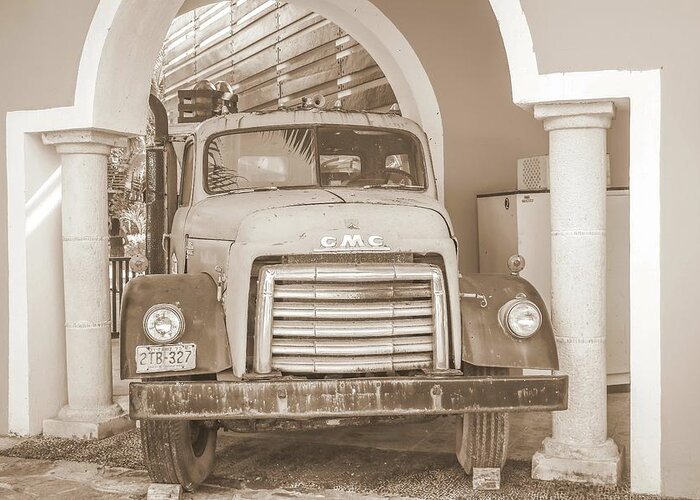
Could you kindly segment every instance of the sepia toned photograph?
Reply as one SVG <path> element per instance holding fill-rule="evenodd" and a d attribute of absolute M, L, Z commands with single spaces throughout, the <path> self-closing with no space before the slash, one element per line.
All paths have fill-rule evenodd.
<path fill-rule="evenodd" d="M 0 499 L 259 500 L 518 500 L 700 500 L 700 324 L 697 319 L 700 260 L 700 120 L 700 0 L 0 0 L 0 303 Z"/>

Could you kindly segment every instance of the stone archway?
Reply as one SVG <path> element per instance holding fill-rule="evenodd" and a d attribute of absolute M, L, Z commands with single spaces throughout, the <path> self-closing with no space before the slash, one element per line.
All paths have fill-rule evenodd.
<path fill-rule="evenodd" d="M 41 433 L 45 421 L 71 421 L 65 433 L 98 437 L 110 432 L 94 426 L 87 430 L 72 431 L 84 418 L 92 423 L 121 418 L 111 403 L 111 387 L 105 387 L 109 363 L 108 342 L 100 338 L 106 331 L 103 316 L 76 302 L 73 295 L 88 297 L 106 293 L 104 279 L 88 279 L 102 273 L 96 253 L 104 236 L 91 216 L 90 204 L 98 206 L 107 200 L 84 197 L 77 203 L 70 204 L 74 213 L 68 213 L 64 202 L 63 227 L 68 219 L 81 212 L 75 233 L 67 236 L 59 231 L 35 231 L 30 235 L 26 229 L 33 216 L 22 189 L 28 184 L 46 186 L 53 193 L 63 185 L 81 186 L 79 190 L 100 192 L 101 175 L 91 175 L 106 166 L 107 148 L 128 136 L 144 134 L 151 70 L 171 21 L 185 4 L 184 0 L 154 0 L 146 3 L 138 0 L 100 0 L 85 41 L 78 71 L 74 106 L 7 114 L 8 167 L 8 181 L 18 188 L 8 196 L 9 257 L 11 264 L 8 280 L 13 293 L 10 302 L 10 361 L 9 430 L 20 435 Z M 398 29 L 368 0 L 349 3 L 342 0 L 293 0 L 337 23 L 362 44 L 382 68 L 397 97 L 404 115 L 420 123 L 428 134 L 439 185 L 442 186 L 443 160 L 442 123 L 436 97 L 427 75 L 416 54 Z M 61 202 L 46 206 L 40 222 L 60 227 Z M 55 297 L 70 297 L 63 309 L 63 300 L 48 309 L 43 306 L 47 293 Z M 66 346 L 66 328 L 75 330 L 82 341 Z M 95 355 L 98 361 L 74 367 L 76 356 Z M 77 181 L 86 171 L 95 184 L 94 189 Z M 65 401 L 74 399 L 88 411 L 78 412 Z M 73 363 L 66 363 L 66 356 L 73 357 Z"/>
<path fill-rule="evenodd" d="M 81 63 L 76 94 L 76 103 L 83 101 L 90 103 L 94 127 L 134 134 L 142 132 L 144 127 L 140 111 L 141 103 L 147 102 L 149 87 L 144 84 L 151 72 L 153 63 L 172 19 L 186 9 L 211 3 L 216 0 L 193 2 L 149 2 L 145 5 L 133 0 L 122 0 L 118 9 L 113 11 L 101 1 L 94 19 L 103 26 L 95 26 L 94 45 L 102 44 L 102 50 L 96 62 L 95 49 L 87 44 L 93 31 L 92 26 Z M 426 132 L 429 138 L 439 186 L 442 192 L 443 162 L 443 139 L 442 122 L 436 96 L 426 72 L 407 40 L 386 16 L 368 0 L 345 2 L 341 0 L 292 0 L 292 1 L 327 18 L 345 29 L 367 50 L 382 69 L 395 93 L 403 115 L 418 122 Z M 112 15 L 113 23 L 106 25 L 99 17 Z M 103 39 L 100 35 L 105 29 L 109 32 Z M 115 103 L 121 103 L 121 109 L 115 109 Z"/>

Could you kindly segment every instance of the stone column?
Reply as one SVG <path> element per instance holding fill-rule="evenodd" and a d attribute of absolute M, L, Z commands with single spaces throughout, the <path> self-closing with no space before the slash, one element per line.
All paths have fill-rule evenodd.
<path fill-rule="evenodd" d="M 533 458 L 532 478 L 547 480 L 561 480 L 605 484 L 617 484 L 621 473 L 621 457 L 617 446 L 607 435 L 606 324 L 606 131 L 610 126 L 614 111 L 613 102 L 538 104 L 534 110 L 535 117 L 543 121 L 545 129 L 549 132 L 549 150 L 551 209 L 551 240 L 552 318 L 561 371 L 569 376 L 569 410 L 553 413 L 553 432 Z"/>
<path fill-rule="evenodd" d="M 44 133 L 43 143 L 54 145 L 61 157 L 63 258 L 68 404 L 60 410 L 57 418 L 43 421 L 43 433 L 50 436 L 100 439 L 134 426 L 118 404 L 113 404 L 108 259 L 107 158 L 112 147 L 127 144 L 122 137 L 99 131 L 87 129 Z"/>

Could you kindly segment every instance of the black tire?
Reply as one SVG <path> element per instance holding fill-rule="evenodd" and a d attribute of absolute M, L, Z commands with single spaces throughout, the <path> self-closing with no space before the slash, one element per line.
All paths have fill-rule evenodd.
<path fill-rule="evenodd" d="M 174 421 L 142 420 L 140 428 L 143 458 L 152 481 L 157 483 L 176 484 L 182 485 L 187 491 L 191 491 L 205 480 L 212 470 L 215 462 L 215 453 L 217 433 L 216 427 L 208 426 L 206 422 L 192 421 Z"/>
<path fill-rule="evenodd" d="M 509 436 L 509 426 L 508 413 L 502 412 L 484 412 L 482 413 L 467 413 L 459 417 L 457 427 L 457 446 L 456 450 L 457 458 L 467 474 L 471 474 L 474 467 L 481 468 L 503 468 L 506 462 Z M 507 373 L 507 370 L 495 368 L 485 368 L 469 366 L 465 373 L 469 375 L 499 375 Z"/>

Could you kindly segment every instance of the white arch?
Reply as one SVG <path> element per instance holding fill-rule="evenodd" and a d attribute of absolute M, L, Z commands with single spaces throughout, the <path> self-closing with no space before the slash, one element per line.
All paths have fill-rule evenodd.
<path fill-rule="evenodd" d="M 53 417 L 65 400 L 65 360 L 51 359 L 50 349 L 61 345 L 62 340 L 57 332 L 62 330 L 63 318 L 58 312 L 43 320 L 53 325 L 50 342 L 34 342 L 41 335 L 49 335 L 32 323 L 32 313 L 41 299 L 41 292 L 30 283 L 42 282 L 60 290 L 63 277 L 60 268 L 41 275 L 27 259 L 27 255 L 61 258 L 61 235 L 46 235 L 37 252 L 37 244 L 28 240 L 25 190 L 38 165 L 56 168 L 58 159 L 36 139 L 37 132 L 89 128 L 95 128 L 131 135 L 144 134 L 150 79 L 154 62 L 172 20 L 183 6 L 186 0 L 100 0 L 86 37 L 78 70 L 74 104 L 66 107 L 7 113 L 7 180 L 13 189 L 8 192 L 8 228 L 9 286 L 11 290 L 9 309 L 9 361 L 10 365 L 9 426 L 11 432 L 24 435 L 40 433 L 43 419 Z M 365 47 L 385 73 L 396 94 L 404 115 L 420 123 L 428 135 L 439 188 L 442 194 L 443 164 L 443 128 L 436 97 L 424 68 L 408 42 L 387 17 L 368 0 L 291 0 L 320 14 L 342 27 Z M 48 396 L 40 398 L 35 397 L 40 388 Z M 46 383 L 47 373 L 51 374 L 51 385 Z"/>
<path fill-rule="evenodd" d="M 489 0 L 498 22 L 508 58 L 514 103 L 522 107 L 528 107 L 535 103 L 613 99 L 630 106 L 630 338 L 631 376 L 631 432 L 630 451 L 632 488 L 633 492 L 658 494 L 661 490 L 661 443 L 660 272 L 660 70 L 636 71 L 603 71 L 539 74 L 529 26 L 520 1 L 510 0 Z"/>
<path fill-rule="evenodd" d="M 131 133 L 140 133 L 144 127 L 142 114 L 138 111 L 147 103 L 152 66 L 171 21 L 183 5 L 183 0 L 174 1 L 102 0 L 90 29 L 81 61 L 76 92 L 76 103 L 89 103 L 93 108 L 84 110 L 92 116 L 93 126 Z M 343 28 L 365 48 L 381 68 L 395 93 L 403 115 L 416 121 L 422 126 L 428 136 L 440 194 L 443 190 L 444 159 L 442 121 L 436 96 L 424 67 L 408 41 L 390 20 L 368 0 L 347 1 L 343 0 L 291 0 L 296 4 L 320 14 Z M 115 110 L 114 102 L 123 103 L 124 108 Z"/>

